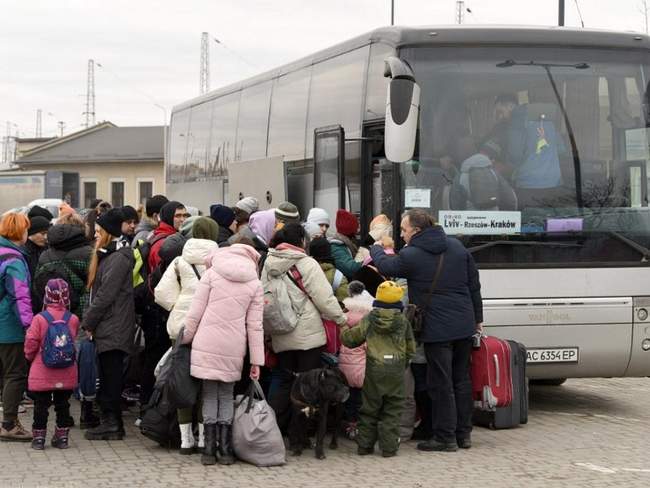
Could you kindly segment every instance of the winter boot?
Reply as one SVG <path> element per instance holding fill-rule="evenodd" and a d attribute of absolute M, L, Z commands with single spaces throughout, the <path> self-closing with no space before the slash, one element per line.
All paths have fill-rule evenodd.
<path fill-rule="evenodd" d="M 235 459 L 232 447 L 232 428 L 231 424 L 223 423 L 218 424 L 219 430 L 218 460 L 219 464 L 230 465 L 234 463 Z"/>
<path fill-rule="evenodd" d="M 56 427 L 54 435 L 51 440 L 51 446 L 61 449 L 67 449 L 69 446 L 69 427 Z"/>
<path fill-rule="evenodd" d="M 97 427 L 100 423 L 100 419 L 96 416 L 93 410 L 93 402 L 84 400 L 81 403 L 80 429 L 84 430 L 93 428 Z"/>
<path fill-rule="evenodd" d="M 217 424 L 205 424 L 204 428 L 205 436 L 205 446 L 204 451 L 201 457 L 201 464 L 206 465 L 213 465 L 217 462 L 216 458 L 217 446 Z"/>
<path fill-rule="evenodd" d="M 46 429 L 32 429 L 32 441 L 31 445 L 32 449 L 39 450 L 44 450 L 45 446 L 46 436 Z"/>
<path fill-rule="evenodd" d="M 124 430 L 118 418 L 114 416 L 106 416 L 101 419 L 101 424 L 92 429 L 87 430 L 85 434 L 85 439 L 90 440 L 122 440 L 124 436 Z"/>
<path fill-rule="evenodd" d="M 192 427 L 192 423 L 187 423 L 185 424 L 179 424 L 180 433 L 181 437 L 181 441 L 180 454 L 185 455 L 191 455 L 194 451 L 195 446 L 195 442 Z"/>
<path fill-rule="evenodd" d="M 198 426 L 198 433 L 197 446 L 198 452 L 202 453 L 205 447 L 204 423 L 199 423 Z"/>

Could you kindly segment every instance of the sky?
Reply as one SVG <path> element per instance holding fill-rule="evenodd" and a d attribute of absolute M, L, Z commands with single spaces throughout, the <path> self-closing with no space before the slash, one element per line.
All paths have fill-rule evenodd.
<path fill-rule="evenodd" d="M 214 89 L 278 66 L 376 28 L 390 24 L 390 0 L 185 0 L 181 2 L 168 0 L 0 0 L 0 136 L 6 135 L 6 123 L 10 122 L 11 134 L 29 138 L 35 135 L 37 108 L 42 110 L 43 136 L 52 136 L 58 132 L 57 121 L 65 121 L 65 134 L 81 129 L 84 122 L 88 60 L 95 59 L 96 121 L 108 120 L 120 126 L 161 125 L 169 119 L 172 106 L 199 95 L 200 35 L 206 30 L 210 35 L 210 87 Z M 557 0 L 466 0 L 465 5 L 473 12 L 464 14 L 466 24 L 500 24 L 557 25 Z M 585 27 L 644 32 L 646 27 L 642 0 L 578 0 Z M 456 0 L 395 0 L 395 25 L 437 25 L 455 23 Z M 566 25 L 580 27 L 580 21 L 575 0 L 566 0 Z"/>

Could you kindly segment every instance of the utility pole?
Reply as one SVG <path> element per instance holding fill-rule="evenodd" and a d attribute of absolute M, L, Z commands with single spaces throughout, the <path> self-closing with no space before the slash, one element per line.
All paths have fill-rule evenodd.
<path fill-rule="evenodd" d="M 203 31 L 201 38 L 200 68 L 200 81 L 199 92 L 201 95 L 207 93 L 210 88 L 209 54 L 208 33 Z"/>
<path fill-rule="evenodd" d="M 465 11 L 465 2 L 461 0 L 460 0 L 456 2 L 456 23 L 458 24 L 462 24 L 464 23 Z"/>
<path fill-rule="evenodd" d="M 391 0 L 391 21 L 390 25 L 393 26 L 394 24 L 394 0 Z"/>
<path fill-rule="evenodd" d="M 94 65 L 94 60 L 89 59 L 88 62 L 86 104 L 84 113 L 85 117 L 85 127 L 87 128 L 95 124 L 95 88 Z"/>
<path fill-rule="evenodd" d="M 558 21 L 558 25 L 560 26 L 564 26 L 565 24 L 565 0 L 559 0 Z"/>
<path fill-rule="evenodd" d="M 63 121 L 58 121 L 57 124 L 60 131 L 60 135 L 62 138 L 64 130 L 65 126 L 65 122 Z"/>
<path fill-rule="evenodd" d="M 644 16 L 645 28 L 645 30 L 646 36 L 649 32 L 649 17 L 648 4 L 647 0 L 641 0 L 641 4 L 640 9 L 641 12 Z"/>
<path fill-rule="evenodd" d="M 11 122 L 7 120 L 6 125 L 6 134 L 3 140 L 3 153 L 2 162 L 5 166 L 9 164 L 10 145 L 11 129 Z"/>
<path fill-rule="evenodd" d="M 35 137 L 37 138 L 41 138 L 42 136 L 42 109 L 37 109 L 36 116 L 36 122 Z"/>

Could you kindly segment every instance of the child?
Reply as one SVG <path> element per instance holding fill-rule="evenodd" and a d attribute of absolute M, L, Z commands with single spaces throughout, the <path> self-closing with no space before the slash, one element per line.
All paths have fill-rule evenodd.
<path fill-rule="evenodd" d="M 361 322 L 357 327 L 344 329 L 341 335 L 342 343 L 349 347 L 357 347 L 366 342 L 367 346 L 365 377 L 362 390 L 362 404 L 359 414 L 358 455 L 372 454 L 377 440 L 384 457 L 391 457 L 396 455 L 399 445 L 399 430 L 405 395 L 404 388 L 404 371 L 415 351 L 415 342 L 411 326 L 402 312 L 403 308 L 401 301 L 404 291 L 394 281 L 385 281 L 378 288 L 372 311 Z"/>
<path fill-rule="evenodd" d="M 74 339 L 77 335 L 79 324 L 79 318 L 69 312 L 70 302 L 70 294 L 67 282 L 62 279 L 50 279 L 45 287 L 44 306 L 45 310 L 34 317 L 26 335 L 24 350 L 27 359 L 31 364 L 28 380 L 28 389 L 34 402 L 32 449 L 44 450 L 49 407 L 53 402 L 56 414 L 56 429 L 51 441 L 52 446 L 62 449 L 68 449 L 69 426 L 73 423 L 70 416 L 69 399 L 77 383 L 77 367 L 75 360 Z"/>
<path fill-rule="evenodd" d="M 350 397 L 345 404 L 344 419 L 346 423 L 345 434 L 350 439 L 355 439 L 358 432 L 357 425 L 361 403 L 361 389 L 363 385 L 366 362 L 366 346 L 364 344 L 355 348 L 349 348 L 344 345 L 341 346 L 339 357 L 339 367 L 347 379 L 350 390 Z M 357 326 L 366 315 L 372 310 L 373 298 L 365 289 L 363 283 L 353 280 L 348 286 L 350 297 L 344 299 L 343 302 L 347 310 L 347 323 L 349 327 Z"/>

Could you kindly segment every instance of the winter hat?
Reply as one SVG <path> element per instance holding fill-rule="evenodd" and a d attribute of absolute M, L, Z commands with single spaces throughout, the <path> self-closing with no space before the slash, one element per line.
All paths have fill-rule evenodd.
<path fill-rule="evenodd" d="M 66 214 L 74 214 L 75 212 L 73 208 L 70 205 L 65 202 L 61 202 L 58 207 L 59 213 L 59 217 L 60 217 Z"/>
<path fill-rule="evenodd" d="M 318 237 L 323 236 L 323 232 L 319 225 L 313 222 L 308 221 L 302 224 L 302 225 L 308 238 L 311 239 L 315 237 Z"/>
<path fill-rule="evenodd" d="M 69 309 L 70 305 L 70 293 L 68 284 L 63 278 L 49 279 L 45 288 L 45 293 L 43 301 L 44 305 L 52 305 L 56 304 L 61 305 Z"/>
<path fill-rule="evenodd" d="M 197 217 L 192 226 L 192 237 L 194 238 L 210 240 L 216 242 L 218 238 L 219 228 L 216 222 L 212 218 L 204 217 Z"/>
<path fill-rule="evenodd" d="M 355 296 L 360 295 L 366 290 L 365 286 L 362 282 L 357 280 L 352 280 L 348 285 L 348 290 L 350 297 L 354 297 Z"/>
<path fill-rule="evenodd" d="M 373 219 L 370 223 L 369 228 L 369 235 L 373 238 L 375 242 L 381 240 L 385 236 L 392 237 L 392 229 L 393 229 L 391 220 L 384 214 L 380 214 Z"/>
<path fill-rule="evenodd" d="M 221 204 L 214 204 L 210 206 L 210 216 L 215 222 L 221 226 L 226 228 L 230 227 L 235 219 L 235 214 L 231 208 Z"/>
<path fill-rule="evenodd" d="M 259 204 L 258 200 L 254 197 L 245 197 L 237 202 L 234 206 L 246 212 L 250 215 L 258 211 L 259 209 Z"/>
<path fill-rule="evenodd" d="M 35 205 L 29 211 L 28 215 L 27 215 L 30 220 L 34 217 L 39 216 L 43 217 L 50 221 L 53 219 L 53 215 L 45 208 Z"/>
<path fill-rule="evenodd" d="M 299 209 L 294 204 L 285 201 L 281 203 L 275 210 L 276 221 L 277 220 L 286 224 L 292 222 L 298 223 L 300 219 Z"/>
<path fill-rule="evenodd" d="M 105 213 L 101 214 L 97 217 L 96 224 L 110 234 L 115 237 L 119 237 L 122 235 L 121 226 L 125 219 L 123 214 L 121 210 L 114 208 Z"/>
<path fill-rule="evenodd" d="M 50 220 L 42 216 L 38 215 L 30 218 L 30 226 L 28 230 L 28 235 L 30 236 L 37 233 L 41 232 L 46 231 L 50 228 L 51 225 Z"/>
<path fill-rule="evenodd" d="M 336 226 L 337 232 L 345 236 L 352 237 L 356 235 L 359 225 L 358 219 L 355 215 L 348 211 L 343 209 L 338 209 L 336 217 Z"/>
<path fill-rule="evenodd" d="M 318 225 L 325 225 L 330 226 L 330 217 L 328 213 L 324 209 L 320 208 L 312 208 L 309 212 L 306 221 L 308 222 L 312 222 Z"/>
<path fill-rule="evenodd" d="M 180 231 L 180 233 L 184 236 L 189 239 L 193 237 L 194 237 L 192 232 L 193 230 L 193 225 L 199 217 L 197 216 L 191 216 L 185 220 L 181 226 Z"/>
<path fill-rule="evenodd" d="M 265 244 L 268 244 L 273 236 L 276 222 L 276 218 L 274 209 L 267 210 L 259 211 L 250 216 L 249 227 L 252 232 L 263 240 Z"/>
<path fill-rule="evenodd" d="M 126 205 L 121 208 L 125 221 L 134 220 L 132 221 L 138 222 L 139 220 L 137 211 L 132 206 Z"/>
<path fill-rule="evenodd" d="M 161 221 L 172 227 L 174 226 L 174 217 L 176 210 L 180 208 L 184 208 L 183 204 L 177 201 L 169 201 L 162 206 L 159 213 Z"/>
<path fill-rule="evenodd" d="M 147 199 L 145 205 L 145 209 L 147 216 L 152 217 L 155 213 L 160 214 L 162 207 L 170 201 L 163 195 L 156 195 Z"/>
<path fill-rule="evenodd" d="M 309 255 L 320 263 L 327 262 L 333 263 L 333 259 L 331 253 L 331 245 L 327 239 L 323 237 L 317 237 L 312 240 L 309 244 L 308 251 Z"/>
<path fill-rule="evenodd" d="M 377 289 L 376 296 L 377 301 L 390 304 L 399 302 L 402 298 L 404 294 L 403 288 L 398 285 L 393 281 L 385 281 L 381 283 Z"/>

